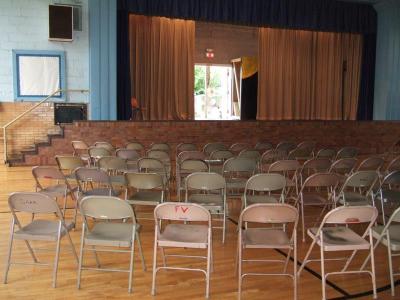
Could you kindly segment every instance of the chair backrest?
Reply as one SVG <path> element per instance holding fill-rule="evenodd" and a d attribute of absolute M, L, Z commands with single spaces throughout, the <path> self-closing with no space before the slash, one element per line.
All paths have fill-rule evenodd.
<path fill-rule="evenodd" d="M 380 171 L 380 170 L 384 163 L 385 162 L 383 158 L 381 157 L 370 157 L 368 158 L 367 158 L 361 162 L 357 169 L 357 171 Z"/>
<path fill-rule="evenodd" d="M 99 142 L 95 142 L 94 147 L 97 148 L 102 148 L 107 149 L 110 153 L 111 151 L 111 153 L 115 151 L 115 149 L 113 145 L 112 146 L 109 142 L 101 141 L 97 141 Z"/>
<path fill-rule="evenodd" d="M 211 154 L 213 152 L 217 150 L 228 150 L 228 148 L 225 144 L 218 142 L 212 142 L 214 143 L 210 143 L 206 144 L 203 148 L 203 151 L 207 156 Z"/>
<path fill-rule="evenodd" d="M 176 153 L 177 155 L 184 151 L 197 151 L 198 149 L 196 145 L 192 143 L 181 143 L 177 145 L 176 149 Z"/>
<path fill-rule="evenodd" d="M 159 150 L 164 151 L 168 153 L 170 153 L 171 149 L 171 148 L 168 143 L 162 142 L 158 143 L 153 143 L 150 145 L 150 149 L 153 150 Z"/>
<path fill-rule="evenodd" d="M 326 148 L 319 150 L 316 155 L 316 158 L 326 158 L 331 159 L 331 160 L 335 158 L 337 153 L 336 152 L 334 149 Z"/>
<path fill-rule="evenodd" d="M 261 155 L 258 150 L 254 149 L 243 149 L 238 155 L 238 157 L 243 158 L 249 158 L 254 160 L 258 162 L 260 160 L 261 156 Z"/>
<path fill-rule="evenodd" d="M 131 205 L 127 202 L 117 197 L 109 196 L 86 196 L 81 200 L 80 205 L 80 209 L 82 216 L 89 217 L 97 219 L 110 220 L 123 219 L 132 218 L 135 223 L 135 216 Z"/>
<path fill-rule="evenodd" d="M 378 212 L 376 208 L 371 206 L 341 206 L 332 210 L 326 214 L 321 224 L 321 228 L 325 224 L 349 224 L 368 223 L 373 224 L 378 216 Z"/>
<path fill-rule="evenodd" d="M 245 189 L 245 195 L 248 191 L 267 192 L 271 192 L 279 190 L 283 190 L 286 186 L 286 179 L 283 175 L 274 173 L 265 174 L 267 173 L 262 173 L 260 174 L 256 174 L 249 178 L 246 184 Z"/>
<path fill-rule="evenodd" d="M 380 186 L 391 185 L 400 186 L 400 170 L 396 171 L 394 171 L 385 176 L 385 177 L 382 182 L 382 185 Z"/>
<path fill-rule="evenodd" d="M 71 143 L 74 150 L 74 155 L 76 151 L 84 150 L 84 151 L 89 149 L 89 146 L 83 141 L 72 141 Z"/>
<path fill-rule="evenodd" d="M 8 203 L 11 210 L 14 216 L 16 212 L 24 212 L 37 214 L 44 213 L 56 213 L 59 217 L 62 216 L 61 212 L 55 200 L 50 196 L 42 193 L 26 192 L 15 192 L 10 195 L 8 199 Z"/>
<path fill-rule="evenodd" d="M 205 160 L 206 158 L 206 154 L 205 156 L 204 152 L 198 151 L 192 150 L 194 151 L 183 151 L 178 154 L 177 158 L 177 162 L 178 164 L 182 162 L 187 159 L 198 159 Z"/>
<path fill-rule="evenodd" d="M 137 151 L 137 150 L 131 149 L 121 148 L 116 150 L 116 156 L 122 158 L 122 159 L 131 160 L 136 160 L 140 158 L 141 156 L 140 152 Z"/>
<path fill-rule="evenodd" d="M 225 161 L 223 167 L 223 173 L 234 172 L 238 173 L 239 172 L 246 172 L 252 174 L 254 173 L 257 166 L 257 161 L 253 159 L 249 158 L 239 157 L 232 157 Z"/>
<path fill-rule="evenodd" d="M 74 156 L 58 156 L 58 154 L 55 158 L 58 165 L 59 169 L 63 171 L 64 170 L 71 172 L 77 168 L 85 166 L 84 165 L 84 164 L 80 157 Z"/>
<path fill-rule="evenodd" d="M 144 173 L 130 172 L 126 172 L 125 175 L 126 183 L 128 187 L 132 187 L 138 189 L 157 189 L 161 188 L 162 190 L 164 187 L 163 176 L 157 173 Z"/>
<path fill-rule="evenodd" d="M 343 147 L 338 151 L 336 156 L 336 160 L 344 158 L 355 158 L 358 154 L 358 149 L 354 147 Z"/>
<path fill-rule="evenodd" d="M 271 164 L 268 171 L 269 173 L 276 172 L 282 173 L 286 172 L 297 171 L 301 166 L 299 162 L 295 160 L 279 160 L 281 161 L 277 161 Z"/>
<path fill-rule="evenodd" d="M 395 157 L 395 158 L 391 160 L 386 169 L 387 172 L 391 172 L 395 171 L 400 170 L 400 156 L 399 156 Z"/>
<path fill-rule="evenodd" d="M 119 157 L 109 156 L 104 156 L 106 157 L 101 157 L 98 161 L 98 167 L 104 170 L 109 171 L 118 171 L 122 172 L 128 169 L 127 163 L 125 159 Z"/>
<path fill-rule="evenodd" d="M 285 158 L 287 154 L 286 151 L 281 150 L 277 150 L 271 149 L 273 150 L 268 150 L 263 153 L 261 157 L 260 162 L 263 164 L 270 164 L 276 161 L 281 160 Z"/>
<path fill-rule="evenodd" d="M 112 156 L 112 152 L 109 150 L 103 147 L 90 147 L 88 151 L 90 156 L 90 157 L 94 158 L 98 158 L 97 159 L 104 156 Z"/>
<path fill-rule="evenodd" d="M 289 160 L 304 159 L 306 159 L 311 157 L 313 152 L 313 148 L 301 148 L 297 147 L 289 152 L 288 157 Z"/>
<path fill-rule="evenodd" d="M 154 210 L 154 214 L 157 226 L 158 224 L 158 220 L 188 221 L 197 222 L 207 222 L 211 223 L 211 214 L 207 209 L 200 205 L 193 203 L 184 203 L 170 202 L 166 202 L 156 206 Z"/>
<path fill-rule="evenodd" d="M 77 169 L 76 168 L 75 174 L 79 184 L 79 182 L 94 182 L 106 184 L 111 185 L 110 179 L 108 173 L 103 170 L 95 168 L 82 167 Z"/>
<path fill-rule="evenodd" d="M 32 168 L 32 173 L 34 177 L 36 180 L 43 179 L 61 180 L 65 181 L 65 175 L 57 168 L 49 166 L 37 166 Z"/>
<path fill-rule="evenodd" d="M 147 151 L 147 157 L 152 158 L 154 158 L 165 162 L 168 161 L 168 162 L 170 161 L 170 157 L 169 152 L 164 151 L 164 150 L 155 149 L 151 149 Z"/>
<path fill-rule="evenodd" d="M 315 148 L 316 146 L 316 142 L 312 141 L 304 141 L 300 143 L 297 146 L 297 148 L 304 149 L 311 149 L 311 153 Z"/>
<path fill-rule="evenodd" d="M 268 142 L 257 142 L 257 143 L 254 148 L 254 149 L 258 150 L 263 153 L 264 152 L 267 150 L 273 149 L 273 147 L 272 143 Z"/>
<path fill-rule="evenodd" d="M 203 160 L 197 159 L 187 159 L 180 163 L 180 173 L 185 172 L 185 173 L 189 172 L 193 173 L 194 172 L 209 172 L 210 168 L 207 162 Z"/>
<path fill-rule="evenodd" d="M 332 163 L 330 159 L 326 158 L 313 158 L 306 161 L 301 168 L 301 173 L 302 173 L 307 170 L 311 170 L 313 172 L 311 173 L 322 172 L 327 172 L 329 169 Z"/>
<path fill-rule="evenodd" d="M 211 152 L 209 156 L 209 159 L 212 160 L 218 160 L 222 162 L 223 162 L 230 158 L 234 157 L 234 153 L 229 150 L 216 150 L 212 152 Z"/>
<path fill-rule="evenodd" d="M 342 188 L 342 190 L 347 187 L 356 188 L 361 188 L 370 189 L 379 178 L 378 172 L 374 171 L 358 171 L 349 176 L 346 180 Z"/>
<path fill-rule="evenodd" d="M 221 175 L 216 173 L 202 172 L 196 172 L 187 176 L 186 181 L 186 187 L 188 190 L 191 189 L 207 191 L 216 190 L 222 190 L 226 188 L 226 183 L 224 177 Z"/>
<path fill-rule="evenodd" d="M 336 161 L 331 165 L 329 172 L 334 172 L 340 174 L 350 174 L 353 170 L 355 167 L 357 163 L 357 159 L 353 158 L 344 158 Z"/>
<path fill-rule="evenodd" d="M 239 143 L 235 143 L 230 146 L 229 149 L 231 151 L 235 153 L 238 153 L 244 150 L 252 148 L 251 147 L 248 143 L 244 143 L 240 142 Z"/>
<path fill-rule="evenodd" d="M 143 152 L 145 148 L 140 142 L 129 142 L 125 147 L 126 149 L 135 150 L 142 154 L 143 154 Z"/>
<path fill-rule="evenodd" d="M 304 182 L 303 184 L 302 191 L 306 188 L 313 188 L 326 187 L 335 189 L 335 188 L 339 186 L 341 178 L 338 174 L 332 173 L 315 173 L 307 178 Z"/>
<path fill-rule="evenodd" d="M 150 172 L 156 171 L 156 173 L 159 173 L 160 172 L 166 175 L 167 173 L 165 165 L 161 160 L 154 158 L 150 158 L 146 157 L 144 158 L 140 158 L 138 161 L 138 167 L 140 172 Z"/>
<path fill-rule="evenodd" d="M 285 153 L 289 153 L 292 150 L 296 148 L 296 144 L 292 142 L 288 141 L 282 141 L 276 146 L 276 150 L 281 150 L 287 152 Z"/>
<path fill-rule="evenodd" d="M 400 207 L 398 207 L 392 214 L 389 219 L 386 225 L 386 227 L 390 227 L 392 224 L 390 223 L 394 222 L 399 223 L 400 221 Z"/>
<path fill-rule="evenodd" d="M 265 223 L 272 224 L 276 224 L 297 223 L 298 219 L 298 213 L 297 209 L 293 206 L 287 204 L 279 203 L 257 203 L 246 207 L 242 212 L 239 219 L 239 227 L 240 229 L 243 222 Z"/>

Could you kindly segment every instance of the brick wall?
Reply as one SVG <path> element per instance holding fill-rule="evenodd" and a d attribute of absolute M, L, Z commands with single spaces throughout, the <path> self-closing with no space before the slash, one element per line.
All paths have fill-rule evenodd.
<path fill-rule="evenodd" d="M 45 103 L 40 106 L 9 127 L 7 130 L 8 153 L 16 153 L 16 152 L 32 145 L 36 141 L 47 137 L 47 133 L 49 130 L 54 128 L 54 107 L 53 103 Z M 32 102 L 0 102 L 0 126 L 3 126 L 14 118 L 27 110 L 36 104 Z M 1 143 L 0 148 L 0 152 L 3 152 L 3 144 Z"/>
<path fill-rule="evenodd" d="M 124 146 L 127 141 L 135 139 L 147 146 L 154 142 L 166 141 L 174 148 L 179 142 L 191 142 L 196 144 L 200 147 L 209 142 L 221 141 L 229 145 L 235 142 L 245 142 L 254 144 L 258 141 L 269 141 L 275 144 L 283 140 L 290 140 L 296 142 L 307 140 L 317 141 L 317 147 L 329 147 L 338 148 L 342 146 L 355 146 L 360 148 L 362 154 L 368 154 L 383 153 L 396 140 L 400 139 L 400 122 L 389 122 L 323 121 L 280 121 L 274 122 L 252 121 L 181 121 L 177 122 L 171 121 L 149 122 L 113 122 L 87 121 L 65 126 L 65 138 L 54 140 L 51 147 L 39 147 L 39 155 L 29 155 L 25 157 L 28 165 L 45 164 L 54 164 L 54 155 L 72 153 L 71 140 L 85 140 L 89 145 L 97 141 L 107 141 L 118 147 Z"/>

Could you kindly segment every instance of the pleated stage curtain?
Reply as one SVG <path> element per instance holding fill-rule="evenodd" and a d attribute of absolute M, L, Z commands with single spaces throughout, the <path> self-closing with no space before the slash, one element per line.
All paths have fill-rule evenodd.
<path fill-rule="evenodd" d="M 362 35 L 358 34 L 318 32 L 312 31 L 260 28 L 259 37 L 258 109 L 257 114 L 257 120 L 339 120 L 344 119 L 353 120 L 357 119 L 357 112 L 359 93 L 362 50 Z"/>
<path fill-rule="evenodd" d="M 194 118 L 194 67 L 195 25 L 194 21 L 179 20 L 160 17 L 151 17 L 135 15 L 130 15 L 130 68 L 132 92 L 132 96 L 137 98 L 145 120 L 190 120 Z"/>

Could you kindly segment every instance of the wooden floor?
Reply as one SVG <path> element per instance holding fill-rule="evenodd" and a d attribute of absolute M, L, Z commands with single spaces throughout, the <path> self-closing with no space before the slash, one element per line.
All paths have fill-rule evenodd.
<path fill-rule="evenodd" d="M 153 243 L 153 222 L 149 220 L 142 220 L 143 229 L 141 235 L 147 267 L 146 273 L 141 269 L 140 260 L 136 256 L 133 288 L 133 294 L 127 294 L 127 273 L 111 273 L 88 271 L 83 272 L 81 290 L 76 289 L 76 265 L 65 238 L 62 242 L 57 288 L 51 288 L 51 271 L 48 267 L 30 266 L 11 266 L 8 284 L 0 284 L 0 299 L 123 299 L 127 298 L 146 299 L 204 299 L 205 278 L 201 273 L 177 271 L 162 271 L 157 274 L 157 296 L 152 297 L 150 293 Z M 210 298 L 215 299 L 237 299 L 237 280 L 234 269 L 237 233 L 234 222 L 229 222 L 226 244 L 221 244 L 221 233 L 215 229 L 213 250 L 214 256 L 214 271 L 211 276 Z M 22 167 L 7 168 L 0 165 L 0 268 L 2 281 L 8 240 L 10 215 L 7 203 L 8 194 L 15 191 L 33 191 L 34 185 L 30 168 Z M 292 282 L 284 277 L 267 277 L 249 277 L 244 280 L 242 299 L 292 299 Z M 371 299 L 371 281 L 367 275 L 330 276 L 327 291 L 328 299 Z M 321 299 L 320 263 L 313 263 L 301 275 L 299 282 L 299 299 Z M 380 246 L 376 253 L 377 278 L 378 288 L 383 288 L 378 294 L 378 299 L 400 299 L 400 288 L 396 287 L 397 297 L 390 296 L 386 249 Z M 103 266 L 127 266 L 128 254 L 106 254 L 99 255 Z M 29 255 L 24 244 L 17 241 L 14 245 L 13 259 L 29 261 Z M 282 258 L 283 254 L 273 250 L 253 252 L 256 257 Z M 309 245 L 309 240 L 305 243 L 299 241 L 298 260 L 302 261 Z M 280 271 L 276 266 L 250 265 L 253 271 Z M 78 230 L 72 232 L 73 242 L 78 250 L 82 222 L 78 222 Z M 230 213 L 233 219 L 237 218 L 239 206 L 234 202 L 230 202 Z M 181 265 L 201 266 L 202 262 L 171 260 L 171 265 L 175 262 Z M 39 253 L 39 257 L 44 261 L 53 259 L 54 252 Z M 327 271 L 338 270 L 343 264 L 337 262 L 328 264 Z M 363 261 L 364 255 L 360 254 L 354 265 Z M 89 254 L 86 263 L 93 263 L 93 258 Z M 315 252 L 316 258 L 319 254 L 318 247 Z M 399 268 L 395 262 L 395 270 Z M 49 248 L 54 249 L 52 244 Z"/>

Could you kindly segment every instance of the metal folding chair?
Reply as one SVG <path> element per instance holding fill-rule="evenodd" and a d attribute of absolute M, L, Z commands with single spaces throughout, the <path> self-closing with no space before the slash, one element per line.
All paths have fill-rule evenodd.
<path fill-rule="evenodd" d="M 335 150 L 333 149 L 327 148 L 323 148 L 318 151 L 316 155 L 316 158 L 326 158 L 332 160 L 336 157 L 337 154 Z"/>
<path fill-rule="evenodd" d="M 321 224 L 318 228 L 309 228 L 307 233 L 313 240 L 300 268 L 298 274 L 299 276 L 305 265 L 312 261 L 317 261 L 314 259 L 308 259 L 316 243 L 320 248 L 320 258 L 321 266 L 322 288 L 322 299 L 326 300 L 326 280 L 329 275 L 345 274 L 366 273 L 371 276 L 373 289 L 373 298 L 377 299 L 376 288 L 373 239 L 371 227 L 375 223 L 378 213 L 377 208 L 370 206 L 343 206 L 332 210 L 326 214 Z M 351 255 L 346 261 L 345 265 L 341 271 L 325 273 L 325 261 L 330 260 L 337 261 L 343 258 L 325 259 L 325 252 L 335 252 L 337 251 L 352 251 Z M 349 271 L 347 269 L 358 250 L 369 250 L 371 257 L 371 271 L 363 270 L 362 269 Z M 361 236 L 351 229 L 350 225 L 366 224 L 367 228 Z M 369 241 L 364 239 L 369 235 Z"/>
<path fill-rule="evenodd" d="M 156 274 L 162 269 L 191 271 L 202 272 L 206 278 L 206 298 L 209 298 L 209 287 L 212 256 L 212 233 L 211 216 L 209 211 L 200 205 L 192 203 L 177 203 L 169 202 L 158 205 L 154 210 L 155 228 L 153 263 L 152 296 L 156 295 Z M 168 256 L 177 257 L 198 258 L 206 260 L 206 268 L 195 268 L 172 266 L 167 266 L 166 259 Z M 164 248 L 172 248 L 180 248 L 205 249 L 207 252 L 206 256 L 180 255 L 164 255 Z M 157 251 L 158 247 L 162 249 L 163 266 L 158 266 L 157 261 Z M 161 221 L 165 220 L 170 221 L 174 221 L 174 223 L 169 222 L 161 229 Z M 205 224 L 198 224 L 197 222 L 207 223 Z M 196 222 L 196 224 L 190 224 L 190 222 Z"/>
<path fill-rule="evenodd" d="M 210 170 L 209 164 L 205 161 L 200 159 L 187 159 L 179 163 L 176 173 L 177 193 L 178 200 L 180 203 L 181 199 L 181 192 L 186 190 L 185 189 L 185 183 L 186 177 L 192 173 L 197 172 L 209 172 Z"/>
<path fill-rule="evenodd" d="M 56 286 L 59 256 L 61 244 L 61 238 L 67 236 L 73 253 L 78 263 L 78 258 L 70 236 L 69 232 L 74 226 L 74 222 L 66 222 L 56 202 L 51 196 L 41 193 L 18 192 L 10 195 L 8 201 L 12 216 L 9 245 L 8 249 L 7 260 L 4 279 L 4 283 L 7 283 L 10 266 L 14 264 L 20 264 L 46 266 L 50 266 L 50 264 L 39 262 L 29 241 L 39 241 L 56 242 L 56 247 L 53 268 L 53 281 L 52 285 L 54 289 Z M 25 243 L 33 260 L 33 263 L 25 262 L 16 262 L 11 260 L 13 244 L 14 240 L 23 240 Z M 25 213 L 23 212 L 37 215 L 52 214 L 52 219 L 35 218 L 29 224 L 23 225 L 16 214 Z M 56 214 L 57 220 L 53 219 Z M 14 230 L 17 225 L 17 231 Z"/>
<path fill-rule="evenodd" d="M 83 160 L 81 161 L 86 161 L 87 165 L 90 166 L 90 156 L 88 152 L 89 148 L 89 146 L 83 141 L 72 141 L 71 144 L 72 144 L 73 152 L 73 156 L 78 156 Z"/>
<path fill-rule="evenodd" d="M 335 161 L 340 159 L 347 158 L 355 158 L 358 154 L 359 151 L 358 148 L 352 147 L 344 147 L 340 149 L 339 150 L 335 158 Z"/>
<path fill-rule="evenodd" d="M 135 215 L 131 207 L 127 202 L 116 197 L 104 196 L 89 196 L 82 199 L 80 205 L 80 209 L 83 220 L 78 272 L 77 287 L 80 288 L 82 270 L 93 270 L 115 272 L 125 272 L 129 273 L 128 286 L 128 292 L 132 293 L 132 281 L 134 265 L 134 256 L 135 240 L 137 240 L 141 257 L 143 270 L 147 269 L 146 268 L 139 235 L 140 225 L 136 223 Z M 97 252 L 107 252 L 130 253 L 130 260 L 129 269 L 101 268 Z M 96 261 L 96 267 L 88 267 L 83 264 L 83 257 L 85 249 L 94 253 Z M 112 250 L 108 247 L 118 247 L 118 250 Z M 95 222 L 89 222 L 89 218 L 95 219 Z M 123 250 L 119 247 L 126 247 L 130 250 Z M 104 248 L 98 249 L 99 246 Z M 131 223 L 127 222 L 131 219 Z M 122 222 L 114 222 L 118 220 Z"/>
<path fill-rule="evenodd" d="M 75 170 L 75 173 L 78 186 L 78 190 L 80 198 L 81 199 L 86 196 L 96 195 L 97 196 L 117 196 L 117 193 L 114 191 L 111 180 L 107 172 L 103 170 L 95 168 L 82 167 Z"/>

